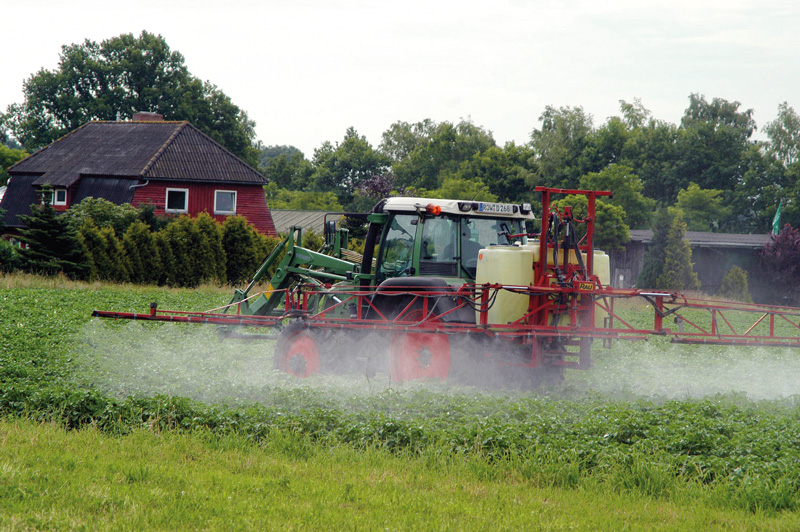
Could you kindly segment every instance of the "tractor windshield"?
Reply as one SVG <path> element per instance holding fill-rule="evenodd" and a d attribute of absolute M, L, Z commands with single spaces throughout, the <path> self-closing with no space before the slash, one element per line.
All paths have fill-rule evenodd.
<path fill-rule="evenodd" d="M 420 275 L 433 275 L 467 277 L 474 279 L 477 266 L 479 250 L 494 245 L 506 245 L 511 244 L 506 234 L 520 232 L 520 221 L 477 217 L 450 216 L 445 215 L 425 219 L 420 252 L 419 271 Z"/>

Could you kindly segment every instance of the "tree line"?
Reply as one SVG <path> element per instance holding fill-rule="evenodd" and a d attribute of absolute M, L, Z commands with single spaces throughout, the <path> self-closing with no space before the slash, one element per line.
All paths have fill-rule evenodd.
<path fill-rule="evenodd" d="M 394 193 L 518 202 L 530 200 L 533 187 L 612 189 L 614 198 L 605 202 L 622 207 L 625 225 L 635 229 L 650 228 L 654 211 L 672 206 L 680 209 L 690 231 L 767 233 L 778 205 L 783 200 L 782 219 L 795 226 L 800 220 L 797 197 L 800 187 L 800 116 L 786 103 L 780 104 L 777 117 L 763 128 L 768 140 L 755 140 L 753 110 L 743 110 L 739 103 L 692 93 L 679 125 L 656 119 L 639 101 L 620 101 L 620 112 L 598 126 L 582 107 L 546 107 L 527 143 L 498 145 L 489 131 L 467 120 L 437 123 L 429 119 L 414 123 L 397 121 L 384 132 L 377 148 L 350 127 L 340 142 L 324 142 L 309 159 L 293 146 L 272 146 L 262 150 L 260 166 L 270 183 L 267 192 L 272 207 L 299 208 L 341 208 L 358 211 L 371 206 L 376 198 Z"/>

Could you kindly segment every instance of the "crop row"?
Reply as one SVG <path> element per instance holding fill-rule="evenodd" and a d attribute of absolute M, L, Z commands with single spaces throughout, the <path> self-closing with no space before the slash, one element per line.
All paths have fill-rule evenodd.
<path fill-rule="evenodd" d="M 158 366 L 153 358 L 162 356 L 144 342 L 178 326 L 109 325 L 98 334 L 88 317 L 93 307 L 135 306 L 139 310 L 157 294 L 174 308 L 210 308 L 219 302 L 220 293 L 125 291 L 107 288 L 96 290 L 36 288 L 0 289 L 0 318 L 7 333 L 0 338 L 0 415 L 56 421 L 72 429 L 90 425 L 121 435 L 134 428 L 240 434 L 259 444 L 286 432 L 312 443 L 384 449 L 397 453 L 436 457 L 482 459 L 487 464 L 512 464 L 517 471 L 538 483 L 575 487 L 588 480 L 656 496 L 667 495 L 677 485 L 695 485 L 720 493 L 734 505 L 751 509 L 800 510 L 800 410 L 797 396 L 758 402 L 736 394 L 681 400 L 628 396 L 623 400 L 572 384 L 561 390 L 545 390 L 537 394 L 481 392 L 440 383 L 399 387 L 380 381 L 367 383 L 337 378 L 322 378 L 299 384 L 266 370 L 245 394 L 227 400 L 208 382 L 198 382 L 204 374 L 211 381 L 233 377 L 218 370 L 236 364 L 252 368 L 253 359 L 267 357 L 267 347 L 218 349 L 225 360 L 204 359 L 202 372 L 176 375 L 185 359 Z M 158 370 L 168 374 L 167 388 L 131 388 L 133 381 L 154 381 Z M 628 361 L 653 353 L 621 346 Z M 119 347 L 128 342 L 140 347 L 127 354 Z M 170 345 L 165 351 L 181 351 L 181 345 Z M 176 396 L 170 390 L 187 390 Z"/>

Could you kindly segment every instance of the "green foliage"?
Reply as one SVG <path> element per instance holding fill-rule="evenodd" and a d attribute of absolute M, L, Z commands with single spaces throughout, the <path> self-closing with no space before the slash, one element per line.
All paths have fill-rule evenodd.
<path fill-rule="evenodd" d="M 742 112 L 738 110 L 740 103 L 717 98 L 708 103 L 703 95 L 691 94 L 690 103 L 681 121 L 681 130 L 678 139 L 678 149 L 681 156 L 676 172 L 681 178 L 680 188 L 685 188 L 690 183 L 697 183 L 702 189 L 714 189 L 731 190 L 742 178 L 743 165 L 742 159 L 747 149 L 749 140 L 755 128 L 752 109 Z"/>
<path fill-rule="evenodd" d="M 691 259 L 692 252 L 688 242 L 685 238 L 686 225 L 683 220 L 682 213 L 679 209 L 669 208 L 670 222 L 664 245 L 664 259 L 663 268 L 656 280 L 655 288 L 669 290 L 696 290 L 700 288 L 700 283 L 697 275 L 693 270 Z"/>
<path fill-rule="evenodd" d="M 738 266 L 734 266 L 726 273 L 722 280 L 721 287 L 716 296 L 732 300 L 752 303 L 752 299 L 749 292 L 747 276 L 747 272 Z"/>
<path fill-rule="evenodd" d="M 202 238 L 204 246 L 208 246 L 205 252 L 205 260 L 209 267 L 209 275 L 208 279 L 212 279 L 219 283 L 224 284 L 227 282 L 226 271 L 226 255 L 223 243 L 223 232 L 221 224 L 217 223 L 208 213 L 203 212 L 194 219 Z"/>
<path fill-rule="evenodd" d="M 20 268 L 27 272 L 54 275 L 62 273 L 72 279 L 87 279 L 91 273 L 91 261 L 75 230 L 69 227 L 66 221 L 47 201 L 44 205 L 31 205 L 31 215 L 20 215 L 20 219 L 27 227 L 21 231 L 20 241 L 28 246 L 19 250 Z M 49 197 L 45 189 L 43 195 Z"/>
<path fill-rule="evenodd" d="M 122 246 L 130 268 L 130 282 L 142 284 L 155 284 L 162 278 L 162 266 L 154 235 L 145 222 L 137 221 L 129 226 L 122 239 Z"/>
<path fill-rule="evenodd" d="M 206 282 L 225 282 L 224 278 L 215 276 L 221 271 L 224 276 L 224 268 L 220 266 L 220 259 L 224 260 L 224 251 L 221 244 L 221 236 L 207 224 L 199 224 L 192 218 L 188 216 L 180 216 L 169 223 L 163 231 L 174 258 L 174 264 L 179 267 L 175 273 L 175 285 L 183 287 L 193 287 Z"/>
<path fill-rule="evenodd" d="M 485 183 L 490 194 L 496 196 L 498 200 L 505 202 L 519 203 L 530 200 L 528 183 L 533 182 L 533 151 L 528 145 L 518 146 L 514 142 L 509 142 L 502 148 L 493 145 L 479 153 L 475 153 L 472 158 L 462 163 L 456 175 L 457 179 Z"/>
<path fill-rule="evenodd" d="M 151 231 L 155 232 L 165 228 L 172 218 L 173 220 L 173 215 L 168 214 L 156 215 L 156 207 L 151 203 L 146 203 L 138 205 L 138 211 L 137 218 L 148 225 Z"/>
<path fill-rule="evenodd" d="M 292 190 L 303 190 L 309 187 L 315 170 L 313 164 L 305 158 L 302 152 L 291 146 L 271 146 L 262 149 L 259 167 L 269 183 L 277 187 Z"/>
<path fill-rule="evenodd" d="M 125 118 L 131 118 L 136 111 L 158 112 L 168 120 L 187 120 L 236 155 L 255 167 L 258 160 L 258 152 L 252 145 L 254 138 L 254 122 L 213 84 L 199 80 L 188 72 L 181 54 L 170 49 L 163 37 L 143 31 L 139 38 L 127 33 L 98 43 L 87 39 L 84 43 L 62 46 L 58 68 L 51 70 L 42 69 L 24 82 L 24 99 L 22 103 L 9 106 L 2 124 L 29 150 L 37 149 L 54 141 L 68 132 L 91 120 L 115 120 L 118 112 Z"/>
<path fill-rule="evenodd" d="M 678 209 L 670 208 L 656 213 L 653 222 L 653 239 L 645 254 L 643 269 L 637 281 L 637 287 L 670 290 L 692 290 L 699 289 L 699 281 L 696 273 L 692 270 L 691 255 L 691 249 L 688 242 L 684 239 L 685 231 L 685 223 L 682 218 L 682 212 Z"/>
<path fill-rule="evenodd" d="M 244 217 L 238 216 L 229 216 L 222 225 L 222 245 L 226 258 L 226 277 L 229 284 L 235 286 L 249 280 L 256 271 L 263 259 L 259 256 L 257 244 L 259 235 L 255 229 L 249 225 Z"/>
<path fill-rule="evenodd" d="M 111 227 L 117 236 L 121 238 L 131 224 L 140 217 L 141 212 L 128 203 L 118 205 L 102 198 L 87 197 L 76 205 L 73 205 L 63 214 L 70 228 L 77 231 L 89 221 L 91 221 L 100 228 Z"/>
<path fill-rule="evenodd" d="M 707 231 L 718 230 L 722 221 L 731 214 L 731 209 L 723 204 L 722 191 L 714 189 L 704 190 L 694 183 L 690 183 L 688 187 L 679 191 L 676 206 L 682 211 L 688 231 Z"/>
<path fill-rule="evenodd" d="M 360 136 L 354 128 L 348 128 L 342 141 L 334 145 L 327 141 L 319 148 L 315 150 L 313 161 L 315 169 L 312 179 L 312 186 L 315 191 L 333 191 L 341 201 L 347 201 L 359 186 L 362 181 L 386 172 L 389 165 L 389 158 L 374 149 L 364 136 Z"/>
<path fill-rule="evenodd" d="M 655 201 L 642 195 L 643 183 L 629 166 L 614 164 L 599 172 L 592 172 L 580 178 L 580 188 L 590 190 L 603 190 L 612 191 L 614 197 L 608 198 L 603 198 L 602 202 L 618 206 L 623 210 L 625 223 L 631 228 L 638 229 L 649 225 L 650 218 L 655 207 Z"/>
<path fill-rule="evenodd" d="M 24 150 L 13 149 L 2 144 L 0 144 L 0 186 L 6 185 L 9 177 L 7 172 L 8 168 L 30 155 Z"/>
<path fill-rule="evenodd" d="M 129 258 L 126 254 L 122 244 L 115 234 L 114 229 L 108 226 L 100 228 L 89 218 L 80 229 L 78 233 L 79 238 L 85 247 L 91 260 L 92 266 L 90 278 L 100 280 L 116 282 L 126 282 L 131 280 L 131 267 Z"/>
<path fill-rule="evenodd" d="M 322 192 L 317 192 L 281 189 L 270 183 L 265 187 L 266 191 L 267 203 L 271 209 L 312 210 L 317 210 L 335 212 L 341 212 L 343 208 L 339 201 L 336 193 L 332 191 Z"/>
<path fill-rule="evenodd" d="M 175 256 L 173 252 L 172 247 L 166 232 L 162 230 L 154 233 L 155 246 L 157 251 L 161 267 L 160 274 L 156 284 L 163 286 L 178 286 L 178 271 L 181 267 L 176 261 Z"/>
<path fill-rule="evenodd" d="M 444 179 L 441 187 L 432 190 L 420 189 L 410 187 L 407 191 L 410 195 L 428 198 L 457 199 L 494 202 L 498 200 L 497 196 L 491 193 L 489 187 L 481 181 L 477 179 L 472 180 L 456 177 L 448 177 Z"/>
<path fill-rule="evenodd" d="M 682 181 L 676 170 L 682 155 L 677 147 L 679 132 L 678 126 L 662 121 L 651 120 L 646 124 L 631 131 L 630 136 L 623 147 L 620 162 L 632 168 L 641 179 L 644 187 L 643 194 L 663 204 L 670 204 L 674 201 L 678 191 L 682 186 Z"/>
<path fill-rule="evenodd" d="M 434 189 L 442 186 L 446 178 L 456 176 L 462 165 L 496 145 L 491 133 L 467 120 L 462 120 L 456 124 L 448 122 L 435 123 L 431 118 L 415 123 L 397 122 L 383 133 L 380 150 L 392 160 L 392 170 L 400 187 L 413 186 L 417 188 Z M 463 177 L 470 178 L 469 171 Z"/>
<path fill-rule="evenodd" d="M 595 220 L 594 243 L 595 249 L 602 250 L 607 252 L 612 251 L 624 250 L 626 245 L 630 240 L 630 233 L 629 228 L 624 221 L 624 213 L 621 207 L 596 200 L 595 205 Z M 582 219 L 588 217 L 588 198 L 584 196 L 570 195 L 554 203 L 561 211 L 567 206 L 572 206 L 575 219 Z M 580 238 L 585 235 L 586 229 L 584 224 L 575 224 Z"/>
<path fill-rule="evenodd" d="M 10 273 L 17 269 L 19 261 L 18 254 L 14 246 L 9 241 L 4 238 L 0 237 L 0 272 L 6 273 Z"/>
<path fill-rule="evenodd" d="M 773 121 L 766 124 L 764 131 L 770 139 L 770 148 L 785 166 L 789 166 L 797 162 L 800 155 L 800 117 L 793 108 L 786 101 L 779 105 L 777 118 Z"/>
<path fill-rule="evenodd" d="M 562 107 L 558 109 L 548 105 L 538 119 L 542 122 L 541 129 L 534 129 L 531 134 L 531 145 L 534 151 L 536 164 L 533 183 L 537 186 L 546 186 L 564 188 L 577 188 L 580 177 L 590 170 L 584 151 L 589 147 L 593 128 L 591 115 L 587 114 L 582 107 Z"/>

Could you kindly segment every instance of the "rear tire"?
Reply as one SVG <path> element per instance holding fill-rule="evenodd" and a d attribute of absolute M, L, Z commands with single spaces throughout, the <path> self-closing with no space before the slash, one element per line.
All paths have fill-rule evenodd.
<path fill-rule="evenodd" d="M 319 345 L 314 334 L 303 322 L 297 321 L 288 324 L 281 332 L 276 344 L 273 362 L 273 368 L 303 378 L 319 373 L 321 365 Z"/>
<path fill-rule="evenodd" d="M 391 379 L 396 382 L 430 378 L 445 379 L 449 376 L 451 357 L 449 335 L 430 332 L 421 332 L 419 333 L 395 333 L 392 337 L 390 344 L 390 355 Z M 424 317 L 421 309 L 410 311 L 407 318 L 409 321 L 422 320 Z"/>

